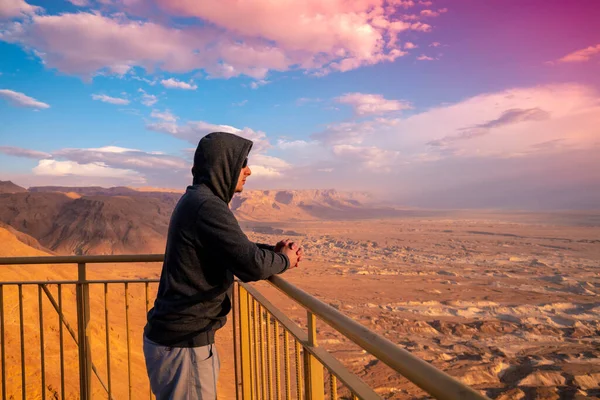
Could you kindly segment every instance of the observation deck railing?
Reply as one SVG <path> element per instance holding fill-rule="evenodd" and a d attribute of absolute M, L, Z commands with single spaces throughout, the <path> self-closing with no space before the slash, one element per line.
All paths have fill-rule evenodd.
<path fill-rule="evenodd" d="M 3 281 L 0 272 L 0 352 L 1 398 L 78 398 L 139 399 L 145 397 L 152 399 L 141 351 L 141 328 L 157 287 L 158 279 L 139 278 L 129 279 L 88 279 L 87 264 L 154 263 L 163 261 L 163 254 L 142 255 L 15 257 L 0 258 L 0 266 L 18 265 L 77 264 L 77 279 Z M 305 292 L 278 276 L 274 276 L 268 282 L 306 309 L 307 323 L 306 331 L 272 303 L 252 284 L 235 282 L 232 304 L 235 399 L 381 399 L 377 392 L 318 344 L 317 321 L 323 322 L 434 397 L 441 400 L 482 399 L 486 397 Z M 136 313 L 130 310 L 132 302 L 144 307 Z M 139 344 L 140 349 L 132 351 L 132 340 Z M 11 346 L 7 346 L 7 338 L 12 338 Z M 128 385 L 114 385 L 125 380 Z M 91 290 L 99 295 L 90 297 Z"/>

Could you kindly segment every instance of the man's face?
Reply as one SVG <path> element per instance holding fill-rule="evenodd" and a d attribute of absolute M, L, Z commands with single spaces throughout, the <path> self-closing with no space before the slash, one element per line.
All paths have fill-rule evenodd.
<path fill-rule="evenodd" d="M 247 177 L 251 175 L 251 170 L 248 165 L 248 161 L 247 158 L 244 162 L 243 167 L 240 173 L 236 187 L 235 192 L 235 193 L 239 193 L 243 191 L 243 187 L 246 181 Z"/>

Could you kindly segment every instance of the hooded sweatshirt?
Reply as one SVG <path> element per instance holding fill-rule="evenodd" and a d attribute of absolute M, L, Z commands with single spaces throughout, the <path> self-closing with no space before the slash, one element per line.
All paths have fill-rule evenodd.
<path fill-rule="evenodd" d="M 172 347 L 197 347 L 214 343 L 215 331 L 224 325 L 231 306 L 231 291 L 234 275 L 244 282 L 261 280 L 286 270 L 289 266 L 289 259 L 283 254 L 274 252 L 274 247 L 251 242 L 243 232 L 228 205 L 234 194 L 239 175 L 252 146 L 251 141 L 229 133 L 215 132 L 201 138 L 194 157 L 193 185 L 189 186 L 174 209 L 169 226 L 165 256 L 157 296 L 153 307 L 148 313 L 144 333 L 148 339 L 162 345 Z"/>

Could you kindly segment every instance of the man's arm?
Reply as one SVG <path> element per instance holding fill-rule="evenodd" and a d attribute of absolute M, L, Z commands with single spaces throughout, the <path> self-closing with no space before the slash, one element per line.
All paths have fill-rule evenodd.
<path fill-rule="evenodd" d="M 262 249 L 273 251 L 275 251 L 275 247 L 274 245 L 270 245 L 261 243 L 256 243 L 257 246 Z"/>
<path fill-rule="evenodd" d="M 240 279 L 245 282 L 261 280 L 282 272 L 289 268 L 290 262 L 287 256 L 281 253 L 277 253 L 267 248 L 262 248 L 248 239 L 241 229 L 237 221 L 225 203 L 217 199 L 209 199 L 201 206 L 197 218 L 197 226 L 201 242 L 206 250 L 217 258 L 222 258 L 224 264 Z"/>

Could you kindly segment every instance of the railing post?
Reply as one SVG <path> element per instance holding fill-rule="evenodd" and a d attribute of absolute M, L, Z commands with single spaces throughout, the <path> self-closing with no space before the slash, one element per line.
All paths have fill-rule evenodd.
<path fill-rule="evenodd" d="M 251 334 L 249 324 L 249 300 L 247 292 L 241 285 L 237 285 L 238 289 L 239 319 L 240 335 L 239 337 L 240 347 L 242 390 L 242 400 L 250 400 L 252 396 L 251 359 L 250 352 L 251 340 Z"/>
<path fill-rule="evenodd" d="M 76 290 L 77 310 L 78 339 L 80 384 L 80 400 L 91 400 L 91 369 L 92 365 L 91 358 L 91 351 L 88 328 L 90 319 L 89 288 L 86 277 L 86 263 L 78 263 L 78 281 Z"/>
<path fill-rule="evenodd" d="M 305 388 L 306 398 L 309 400 L 324 400 L 324 380 L 323 367 L 317 359 L 305 349 L 304 354 L 305 380 Z M 308 344 L 312 347 L 317 347 L 316 316 L 311 312 L 307 310 L 308 328 Z"/>

